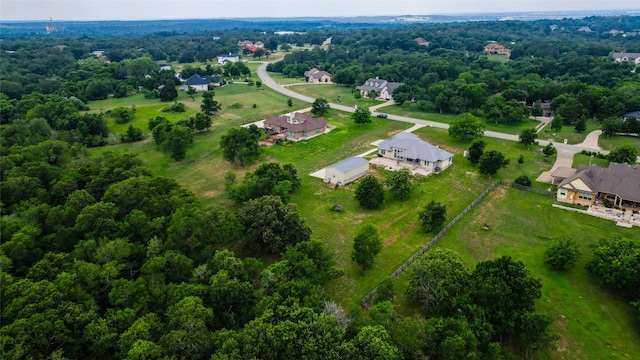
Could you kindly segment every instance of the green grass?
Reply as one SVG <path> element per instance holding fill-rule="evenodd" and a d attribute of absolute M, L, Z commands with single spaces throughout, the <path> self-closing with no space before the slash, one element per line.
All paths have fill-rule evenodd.
<path fill-rule="evenodd" d="M 615 147 L 623 145 L 632 145 L 636 147 L 640 152 L 640 137 L 626 136 L 619 136 L 621 135 L 616 136 L 608 137 L 604 135 L 601 135 L 598 140 L 598 145 L 604 150 L 610 150 Z"/>
<path fill-rule="evenodd" d="M 614 233 L 629 238 L 638 238 L 640 230 L 616 227 L 614 222 L 551 207 L 553 200 L 545 196 L 499 186 L 471 211 L 439 242 L 438 246 L 457 251 L 471 269 L 477 262 L 507 255 L 524 262 L 533 276 L 542 279 L 542 297 L 537 304 L 537 310 L 553 316 L 555 321 L 552 325 L 552 331 L 560 336 L 557 351 L 550 351 L 546 358 L 587 359 L 634 359 L 640 357 L 640 323 L 635 312 L 628 303 L 611 295 L 608 291 L 599 286 L 583 267 L 592 254 L 589 246 L 602 238 L 610 238 Z M 583 254 L 575 268 L 565 273 L 557 273 L 544 264 L 544 252 L 551 241 L 564 236 L 572 237 L 580 243 Z M 491 224 L 491 231 L 485 231 L 480 228 L 485 221 Z M 403 278 L 398 283 L 397 293 L 404 291 Z"/>
<path fill-rule="evenodd" d="M 400 116 L 405 116 L 425 120 L 450 124 L 455 119 L 456 115 L 450 114 L 443 114 L 426 112 L 415 109 L 411 109 L 407 107 L 396 105 L 391 105 L 379 109 L 378 111 Z M 488 122 L 484 121 L 485 130 L 493 131 L 510 134 L 518 135 L 523 129 L 534 128 L 541 122 L 530 119 L 526 119 L 519 123 L 511 125 L 501 124 L 496 124 L 492 122 Z"/>
<path fill-rule="evenodd" d="M 297 85 L 289 87 L 291 90 L 313 98 L 323 98 L 330 102 L 352 107 L 356 105 L 361 106 L 368 107 L 382 103 L 384 101 L 376 100 L 372 101 L 368 98 L 361 98 L 357 100 L 355 98 L 351 88 L 335 84 L 305 84 L 303 85 Z M 342 98 L 340 102 L 336 101 L 338 97 Z"/>
<path fill-rule="evenodd" d="M 487 54 L 486 56 L 488 60 L 493 61 L 497 61 L 502 63 L 506 63 L 510 61 L 509 57 L 503 55 L 491 54 Z"/>
<path fill-rule="evenodd" d="M 609 165 L 609 161 L 606 159 L 601 159 L 594 156 L 593 159 L 589 156 L 579 153 L 576 153 L 573 158 L 572 168 L 577 168 L 578 165 L 597 165 L 606 169 Z"/>
<path fill-rule="evenodd" d="M 268 72 L 269 76 L 277 83 L 281 85 L 304 83 L 306 82 L 304 78 L 305 77 L 285 77 L 282 73 Z"/>
<path fill-rule="evenodd" d="M 548 140 L 556 142 L 563 142 L 566 138 L 568 144 L 578 144 L 584 141 L 587 135 L 591 132 L 599 129 L 600 125 L 593 120 L 589 119 L 586 123 L 587 127 L 586 131 L 580 133 L 576 132 L 574 126 L 564 125 L 560 131 L 553 130 L 547 125 L 539 134 L 539 140 Z"/>

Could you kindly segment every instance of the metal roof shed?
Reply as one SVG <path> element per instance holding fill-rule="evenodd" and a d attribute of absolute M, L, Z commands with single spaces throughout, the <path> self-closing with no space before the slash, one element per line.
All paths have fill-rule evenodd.
<path fill-rule="evenodd" d="M 325 170 L 325 175 L 324 182 L 342 185 L 344 185 L 357 179 L 369 173 L 369 162 L 365 159 L 361 157 L 352 157 L 327 167 Z"/>

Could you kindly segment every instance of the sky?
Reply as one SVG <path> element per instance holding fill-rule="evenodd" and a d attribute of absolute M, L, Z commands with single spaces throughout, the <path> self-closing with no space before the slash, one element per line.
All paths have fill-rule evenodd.
<path fill-rule="evenodd" d="M 257 17 L 349 17 L 353 16 L 455 14 L 470 13 L 523 12 L 580 11 L 617 10 L 640 10 L 640 0 L 467 0 L 282 0 L 0 0 L 0 21 L 29 20 L 92 20 L 141 20 L 164 19 L 246 18 Z"/>

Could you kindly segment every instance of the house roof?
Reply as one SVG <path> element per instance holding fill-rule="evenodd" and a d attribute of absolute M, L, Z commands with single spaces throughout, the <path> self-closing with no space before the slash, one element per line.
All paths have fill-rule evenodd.
<path fill-rule="evenodd" d="M 378 148 L 387 151 L 391 151 L 395 148 L 404 150 L 397 155 L 407 158 L 435 162 L 449 159 L 453 157 L 453 154 L 441 149 L 422 140 L 417 135 L 410 133 L 400 133 L 384 141 L 379 144 Z"/>
<path fill-rule="evenodd" d="M 316 79 L 320 79 L 324 76 L 329 76 L 329 77 L 333 76 L 329 73 L 325 71 L 319 70 L 316 68 L 312 68 L 311 70 L 307 71 L 304 72 L 304 76 L 307 77 Z"/>
<path fill-rule="evenodd" d="M 595 165 L 590 166 L 582 165 L 578 166 L 576 173 L 563 181 L 557 186 L 560 188 L 569 188 L 571 182 L 577 179 L 581 180 L 591 189 L 596 192 L 618 195 L 622 199 L 636 202 L 640 202 L 640 166 L 635 165 L 621 164 L 611 162 L 608 168 L 602 168 Z"/>
<path fill-rule="evenodd" d="M 382 79 L 374 78 L 368 78 L 363 85 L 356 88 L 357 90 L 361 90 L 368 91 L 375 90 L 379 93 L 386 88 L 389 93 L 391 93 L 398 87 L 404 83 L 390 82 L 386 80 Z"/>
<path fill-rule="evenodd" d="M 420 45 L 429 46 L 430 44 L 430 42 L 421 37 L 418 37 L 414 39 L 415 42 Z"/>
<path fill-rule="evenodd" d="M 225 54 L 219 55 L 217 57 L 218 59 L 231 58 L 235 58 L 240 57 L 236 54 L 228 53 L 229 54 Z"/>
<path fill-rule="evenodd" d="M 623 117 L 624 118 L 634 117 L 640 119 L 640 111 L 633 111 L 635 112 L 630 112 L 625 114 Z"/>
<path fill-rule="evenodd" d="M 566 178 L 570 177 L 576 174 L 576 169 L 564 167 L 559 167 L 551 173 L 551 177 Z"/>
<path fill-rule="evenodd" d="M 296 113 L 292 115 L 271 116 L 264 121 L 264 127 L 276 126 L 287 129 L 288 131 L 296 133 L 298 132 L 309 131 L 320 129 L 326 127 L 326 121 L 323 117 L 317 118 L 313 117 L 313 115 L 302 113 Z"/>
<path fill-rule="evenodd" d="M 640 53 L 613 53 L 613 57 L 619 59 L 625 58 L 634 59 L 640 57 Z"/>
<path fill-rule="evenodd" d="M 328 167 L 330 168 L 334 168 L 344 173 L 357 168 L 363 165 L 368 164 L 367 160 L 361 157 L 353 157 L 341 161 Z"/>
<path fill-rule="evenodd" d="M 211 82 L 211 78 L 207 76 L 201 76 L 197 73 L 193 75 L 185 82 L 185 85 L 189 86 L 202 85 L 209 85 Z"/>

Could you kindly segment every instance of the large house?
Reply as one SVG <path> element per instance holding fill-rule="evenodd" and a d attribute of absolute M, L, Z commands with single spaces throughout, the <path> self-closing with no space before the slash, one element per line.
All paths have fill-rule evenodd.
<path fill-rule="evenodd" d="M 225 54 L 217 56 L 218 64 L 220 66 L 224 65 L 228 62 L 234 62 L 234 63 L 239 61 L 239 55 L 230 53 L 226 54 Z"/>
<path fill-rule="evenodd" d="M 189 78 L 184 84 L 183 89 L 186 90 L 190 87 L 195 89 L 197 91 L 207 91 L 210 84 L 211 84 L 212 80 L 209 76 L 202 76 L 196 73 Z"/>
<path fill-rule="evenodd" d="M 304 72 L 304 76 L 307 80 L 307 82 L 311 84 L 318 83 L 331 83 L 332 74 L 328 73 L 329 72 L 319 70 L 315 68 L 310 69 L 312 70 L 306 71 Z"/>
<path fill-rule="evenodd" d="M 485 46 L 484 45 L 483 52 L 486 54 L 490 54 L 503 55 L 509 58 L 511 54 L 511 50 L 506 48 L 502 45 L 494 43 L 493 43 Z"/>
<path fill-rule="evenodd" d="M 613 53 L 613 57 L 615 62 L 631 62 L 635 64 L 640 64 L 640 53 Z"/>
<path fill-rule="evenodd" d="M 413 40 L 419 45 L 429 47 L 431 43 L 423 38 L 422 37 L 418 37 Z"/>
<path fill-rule="evenodd" d="M 587 206 L 593 205 L 597 202 L 606 206 L 627 207 L 640 208 L 640 166 L 615 163 L 611 162 L 608 168 L 602 168 L 595 165 L 590 166 L 582 165 L 578 166 L 575 174 L 565 179 L 558 185 L 556 197 L 557 201 L 565 203 Z"/>
<path fill-rule="evenodd" d="M 438 172 L 443 170 L 452 165 L 453 154 L 441 149 L 422 140 L 416 134 L 402 132 L 382 142 L 378 145 L 378 156 L 390 159 L 394 159 L 399 164 L 416 168 L 418 167 L 433 172 Z"/>
<path fill-rule="evenodd" d="M 361 157 L 352 157 L 334 164 L 325 168 L 325 172 L 324 181 L 327 183 L 331 183 L 341 185 L 345 185 L 369 173 L 369 162 L 365 159 Z"/>
<path fill-rule="evenodd" d="M 285 134 L 286 139 L 295 141 L 307 139 L 324 133 L 327 128 L 327 124 L 325 119 L 321 117 L 317 118 L 310 114 L 301 113 L 297 113 L 278 116 L 271 116 L 264 121 L 264 126 L 270 133 L 276 133 Z"/>
<path fill-rule="evenodd" d="M 377 98 L 385 100 L 389 100 L 393 99 L 393 91 L 404 83 L 394 82 L 390 82 L 386 80 L 380 79 L 377 77 L 375 78 L 370 78 L 361 86 L 355 88 L 360 91 L 361 96 L 367 97 L 371 91 L 375 91 L 378 95 Z"/>

